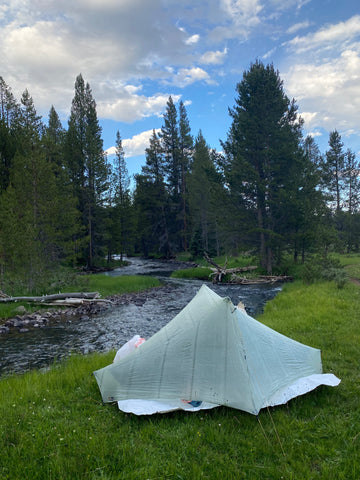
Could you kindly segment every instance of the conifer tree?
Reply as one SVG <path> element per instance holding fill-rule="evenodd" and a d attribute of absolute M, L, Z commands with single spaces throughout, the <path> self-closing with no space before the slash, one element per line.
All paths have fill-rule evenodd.
<path fill-rule="evenodd" d="M 93 268 L 95 256 L 102 254 L 101 250 L 104 244 L 102 223 L 103 219 L 103 213 L 102 208 L 105 203 L 108 186 L 109 168 L 103 150 L 103 142 L 101 136 L 101 128 L 97 119 L 96 104 L 92 96 L 90 85 L 85 83 L 81 74 L 76 78 L 75 87 L 75 93 L 72 104 L 66 141 L 66 151 L 67 165 L 70 173 L 70 177 L 82 216 L 82 222 L 86 233 L 87 243 L 87 248 L 84 252 L 84 260 L 89 268 Z"/>
<path fill-rule="evenodd" d="M 27 279 L 28 288 L 31 289 L 49 267 L 59 259 L 57 230 L 58 226 L 59 213 L 64 208 L 64 204 L 58 205 L 59 191 L 52 166 L 46 157 L 42 142 L 43 125 L 40 118 L 37 114 L 32 98 L 26 89 L 21 100 L 22 105 L 19 117 L 17 136 L 19 140 L 18 148 L 12 162 L 12 168 L 10 174 L 10 184 L 2 198 L 5 213 L 3 218 L 6 223 L 2 225 L 3 231 L 7 232 L 6 241 L 7 249 L 4 253 L 8 261 L 12 263 L 14 270 L 23 271 Z"/>
<path fill-rule="evenodd" d="M 252 213 L 252 221 L 240 226 L 248 230 L 255 227 L 258 235 L 258 243 L 261 265 L 267 272 L 271 272 L 275 257 L 279 257 L 284 240 L 281 236 L 281 232 L 287 219 L 287 200 L 293 190 L 293 180 L 299 171 L 299 153 L 302 121 L 297 116 L 297 107 L 294 101 L 290 101 L 286 95 L 279 74 L 272 65 L 265 66 L 257 60 L 243 75 L 243 79 L 236 88 L 238 94 L 234 108 L 229 110 L 232 121 L 227 140 L 223 145 L 226 156 L 226 178 L 230 193 L 238 209 Z"/>
<path fill-rule="evenodd" d="M 9 177 L 12 166 L 12 160 L 15 154 L 17 142 L 15 136 L 15 122 L 19 115 L 19 106 L 10 88 L 0 75 L 0 192 L 5 191 L 9 184 Z"/>
<path fill-rule="evenodd" d="M 182 209 L 183 224 L 182 241 L 183 239 L 182 247 L 183 251 L 187 251 L 188 222 L 187 221 L 188 212 L 187 197 L 187 187 L 186 180 L 190 165 L 192 153 L 193 143 L 190 126 L 185 107 L 182 101 L 180 101 L 179 106 L 179 156 L 181 172 L 181 187 Z"/>
<path fill-rule="evenodd" d="M 171 96 L 170 96 L 167 103 L 166 111 L 163 117 L 164 119 L 164 124 L 161 129 L 160 137 L 164 156 L 165 166 L 167 177 L 167 182 L 170 195 L 175 199 L 178 199 L 181 191 L 181 170 L 179 150 L 179 140 L 178 121 L 176 107 Z"/>
<path fill-rule="evenodd" d="M 344 193 L 344 208 L 346 209 L 343 213 L 343 227 L 344 231 L 343 234 L 346 251 L 349 253 L 358 249 L 360 234 L 360 163 L 356 158 L 355 153 L 348 148 L 345 154 L 343 175 Z"/>
<path fill-rule="evenodd" d="M 190 131 L 190 127 L 185 107 L 182 101 L 179 106 L 179 116 L 171 95 L 168 101 L 166 110 L 164 114 L 164 124 L 159 135 L 161 143 L 163 154 L 166 177 L 166 185 L 169 196 L 169 207 L 171 214 L 168 225 L 170 242 L 176 251 L 187 249 L 187 205 L 186 174 L 189 168 L 193 141 Z"/>
<path fill-rule="evenodd" d="M 112 182 L 112 186 L 114 190 L 113 205 L 113 215 L 112 230 L 111 234 L 114 241 L 114 246 L 116 253 L 120 254 L 120 259 L 123 260 L 123 255 L 126 249 L 131 248 L 132 232 L 132 213 L 131 208 L 130 183 L 130 179 L 127 168 L 125 159 L 125 155 L 120 134 L 117 130 L 116 139 L 116 147 L 115 160 L 113 165 Z"/>
<path fill-rule="evenodd" d="M 155 130 L 154 130 L 149 142 L 149 146 L 146 150 L 146 164 L 142 168 L 142 174 L 135 176 L 136 184 L 134 195 L 134 203 L 136 215 L 137 229 L 137 247 L 147 255 L 151 253 L 161 254 L 167 257 L 171 254 L 172 248 L 170 243 L 168 223 L 170 222 L 169 197 L 164 180 L 165 170 L 164 159 L 160 142 Z"/>
<path fill-rule="evenodd" d="M 343 149 L 344 145 L 340 135 L 336 129 L 329 134 L 329 150 L 326 152 L 325 161 L 323 165 L 325 185 L 335 204 L 335 209 L 338 214 L 342 207 L 342 195 L 344 187 L 344 175 L 343 177 L 344 169 L 345 155 Z"/>
<path fill-rule="evenodd" d="M 221 182 L 212 160 L 210 149 L 205 140 L 201 131 L 200 131 L 195 141 L 192 165 L 190 173 L 188 177 L 189 199 L 189 207 L 191 216 L 192 232 L 192 251 L 198 253 L 201 239 L 201 253 L 206 252 L 218 254 L 219 250 L 217 231 L 219 208 L 219 202 L 220 196 L 218 191 L 221 187 Z"/>
<path fill-rule="evenodd" d="M 78 206 L 78 200 L 75 196 L 70 180 L 69 171 L 66 164 L 64 155 L 65 147 L 66 132 L 54 107 L 52 106 L 49 113 L 48 121 L 48 125 L 44 127 L 44 134 L 42 138 L 43 147 L 47 161 L 54 175 L 56 192 L 53 196 L 54 214 L 54 222 L 55 236 L 54 240 L 59 259 L 64 262 L 76 264 L 77 259 L 80 255 L 79 247 L 77 240 L 81 235 L 82 228 L 81 221 L 81 215 Z"/>
<path fill-rule="evenodd" d="M 153 179 L 155 183 L 158 182 L 164 182 L 165 174 L 165 168 L 161 145 L 160 140 L 155 130 L 154 129 L 149 141 L 149 147 L 147 147 L 145 151 L 146 159 L 146 164 L 142 168 L 142 173 L 148 176 Z"/>

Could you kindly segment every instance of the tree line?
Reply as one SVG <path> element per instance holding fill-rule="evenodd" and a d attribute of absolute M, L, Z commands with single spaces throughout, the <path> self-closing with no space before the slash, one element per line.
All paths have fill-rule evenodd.
<path fill-rule="evenodd" d="M 145 153 L 145 164 L 134 178 L 134 188 L 130 190 L 130 182 L 120 132 L 116 133 L 116 153 L 111 163 L 104 153 L 101 129 L 91 89 L 80 74 L 77 78 L 67 128 L 63 127 L 55 108 L 51 107 L 46 125 L 37 113 L 32 97 L 26 89 L 19 103 L 1 76 L 0 81 L 0 265 L 1 283 L 5 274 L 16 272 L 26 278 L 29 286 L 54 265 L 82 266 L 90 269 L 116 254 L 158 255 L 169 258 L 180 252 L 190 252 L 196 257 L 205 251 L 213 255 L 250 251 L 259 254 L 262 267 L 269 273 L 289 254 L 297 261 L 305 261 L 308 254 L 318 251 L 359 251 L 360 225 L 359 202 L 359 164 L 354 153 L 345 147 L 337 130 L 330 132 L 328 150 L 322 155 L 313 138 L 303 136 L 303 123 L 295 101 L 287 98 L 280 75 L 273 67 L 256 60 L 244 74 L 236 89 L 235 105 L 228 109 L 232 122 L 220 153 L 209 146 L 200 130 L 194 139 L 185 106 L 181 100 L 177 107 L 169 96 L 160 131 L 154 129 Z"/>

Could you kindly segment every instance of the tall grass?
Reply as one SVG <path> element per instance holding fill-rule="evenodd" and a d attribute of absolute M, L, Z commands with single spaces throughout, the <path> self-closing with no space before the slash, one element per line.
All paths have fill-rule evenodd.
<path fill-rule="evenodd" d="M 269 326 L 297 340 L 321 349 L 324 371 L 334 373 L 343 380 L 337 388 L 321 387 L 282 406 L 260 412 L 259 419 L 247 413 L 224 407 L 195 413 L 175 412 L 169 414 L 139 417 L 120 412 L 114 404 L 103 404 L 92 372 L 112 362 L 113 353 L 84 356 L 74 356 L 44 372 L 37 371 L 18 376 L 4 377 L 0 382 L 0 419 L 1 479 L 42 479 L 47 480 L 74 479 L 142 479 L 209 479 L 213 480 L 242 479 L 307 479 L 360 479 L 360 378 L 359 374 L 360 356 L 360 290 L 358 286 L 349 284 L 340 290 L 332 283 L 315 283 L 309 287 L 297 282 L 285 286 L 282 292 L 266 306 L 260 320 Z"/>
<path fill-rule="evenodd" d="M 104 297 L 112 295 L 133 292 L 137 292 L 149 288 L 155 287 L 161 284 L 157 278 L 149 276 L 129 275 L 115 276 L 111 276 L 104 274 L 99 274 L 97 275 L 87 275 L 81 276 L 76 286 L 72 287 L 70 285 L 70 292 L 79 291 L 82 289 L 88 289 L 88 291 L 97 291 Z"/>

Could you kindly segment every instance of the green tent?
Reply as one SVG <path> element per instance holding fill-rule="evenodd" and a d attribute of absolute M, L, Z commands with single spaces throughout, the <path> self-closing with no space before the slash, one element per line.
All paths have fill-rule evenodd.
<path fill-rule="evenodd" d="M 126 356 L 115 363 L 94 372 L 104 402 L 118 401 L 120 409 L 140 414 L 171 410 L 177 408 L 192 410 L 224 405 L 255 414 L 263 407 L 285 403 L 290 399 L 311 390 L 321 384 L 336 385 L 341 381 L 331 374 L 323 375 L 320 350 L 299 343 L 265 326 L 248 315 L 245 311 L 234 306 L 229 298 L 222 298 L 204 284 L 197 294 L 177 316 L 158 332 Z"/>

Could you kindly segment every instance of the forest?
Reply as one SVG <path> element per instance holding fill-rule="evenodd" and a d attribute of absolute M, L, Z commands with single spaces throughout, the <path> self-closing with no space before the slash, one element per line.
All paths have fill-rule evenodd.
<path fill-rule="evenodd" d="M 29 289 L 50 270 L 67 266 L 90 270 L 110 262 L 114 255 L 137 255 L 171 258 L 184 251 L 195 258 L 206 252 L 211 256 L 249 252 L 258 256 L 261 267 L 268 273 L 279 270 L 285 256 L 295 262 L 304 262 L 315 253 L 342 252 L 359 252 L 360 230 L 359 194 L 360 187 L 359 163 L 354 152 L 346 148 L 337 130 L 330 132 L 327 152 L 321 153 L 314 139 L 303 134 L 303 123 L 295 100 L 287 97 L 279 72 L 272 66 L 256 61 L 244 73 L 236 88 L 235 104 L 229 107 L 231 126 L 219 152 L 209 146 L 201 131 L 193 136 L 186 108 L 181 100 L 177 106 L 169 96 L 160 133 L 154 129 L 145 153 L 145 164 L 135 177 L 131 188 L 120 131 L 115 138 L 116 153 L 111 162 L 104 153 L 101 129 L 91 88 L 80 73 L 76 80 L 69 118 L 65 129 L 53 105 L 46 122 L 38 115 L 31 94 L 25 89 L 19 103 L 4 79 L 0 80 L 0 290 L 11 279 L 22 278 Z"/>

